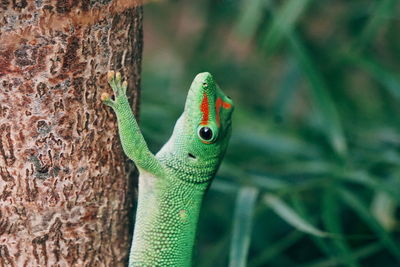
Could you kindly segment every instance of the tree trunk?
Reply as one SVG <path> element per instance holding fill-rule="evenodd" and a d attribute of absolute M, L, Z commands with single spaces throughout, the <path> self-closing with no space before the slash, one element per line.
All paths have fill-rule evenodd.
<path fill-rule="evenodd" d="M 129 80 L 130 91 L 136 108 L 139 89 L 142 46 L 142 10 L 136 1 L 78 0 L 1 0 L 0 5 L 0 209 L 0 266 L 123 266 L 126 262 L 130 244 L 129 221 L 132 199 L 128 166 L 122 152 L 117 134 L 116 121 L 113 112 L 100 102 L 100 94 L 104 91 L 111 92 L 107 84 L 106 74 L 109 69 L 121 70 Z"/>

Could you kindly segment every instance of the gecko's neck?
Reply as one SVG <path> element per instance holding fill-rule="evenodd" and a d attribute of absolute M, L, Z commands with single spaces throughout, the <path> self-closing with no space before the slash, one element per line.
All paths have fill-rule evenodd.
<path fill-rule="evenodd" d="M 134 240 L 133 239 L 130 261 L 130 266 L 167 266 L 186 267 L 191 266 L 191 261 L 194 241 L 201 204 L 205 191 L 205 185 L 191 184 L 179 179 L 174 179 L 169 175 L 160 179 L 160 177 L 155 178 L 145 174 L 148 177 L 140 177 L 138 206 L 135 225 Z"/>
<path fill-rule="evenodd" d="M 187 185 L 192 184 L 198 185 L 197 188 L 199 189 L 208 187 L 216 173 L 215 164 L 213 161 L 205 161 L 200 164 L 191 164 L 190 160 L 191 161 L 195 161 L 197 159 L 192 159 L 185 155 L 177 155 L 172 152 L 168 154 L 160 154 L 156 156 L 166 167 L 173 177 L 177 178 L 182 181 Z"/>
<path fill-rule="evenodd" d="M 185 132 L 185 127 L 184 114 L 178 120 L 174 128 L 174 131 L 171 137 L 156 155 L 157 159 L 166 167 L 173 177 L 177 178 L 190 184 L 203 184 L 202 187 L 207 188 L 211 181 L 214 177 L 221 160 L 221 155 L 210 153 L 206 155 L 198 155 L 194 153 L 189 149 L 190 145 L 190 137 Z"/>

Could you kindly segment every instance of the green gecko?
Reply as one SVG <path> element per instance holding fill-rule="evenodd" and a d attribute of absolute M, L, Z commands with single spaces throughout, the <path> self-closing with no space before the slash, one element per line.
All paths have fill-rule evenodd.
<path fill-rule="evenodd" d="M 126 96 L 127 82 L 122 82 L 121 74 L 110 71 L 108 75 L 108 81 L 114 92 L 114 101 L 108 93 L 103 93 L 101 97 L 102 101 L 113 109 L 117 117 L 120 138 L 124 152 L 136 165 L 139 171 L 139 192 L 135 226 L 133 240 L 129 260 L 129 266 L 162 266 L 185 267 L 191 266 L 192 255 L 198 218 L 202 201 L 205 193 L 215 175 L 225 153 L 231 132 L 231 116 L 234 108 L 232 100 L 223 93 L 210 74 L 206 72 L 197 75 L 191 85 L 187 98 L 184 111 L 176 123 L 171 137 L 156 155 L 150 152 L 132 112 Z"/>

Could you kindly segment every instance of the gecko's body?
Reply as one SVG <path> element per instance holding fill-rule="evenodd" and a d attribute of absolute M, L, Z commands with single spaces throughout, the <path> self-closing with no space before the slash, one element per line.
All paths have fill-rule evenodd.
<path fill-rule="evenodd" d="M 129 266 L 163 266 L 186 267 L 191 266 L 192 251 L 195 237 L 197 222 L 203 197 L 220 164 L 226 149 L 231 129 L 231 116 L 233 109 L 232 101 L 220 90 L 209 73 L 198 74 L 190 87 L 184 111 L 175 126 L 173 134 L 169 140 L 155 156 L 149 151 L 134 117 L 125 94 L 127 83 L 121 83 L 121 77 L 119 73 L 109 72 L 109 82 L 115 93 L 115 100 L 111 100 L 108 94 L 103 94 L 102 99 L 105 103 L 113 108 L 117 116 L 121 142 L 124 150 L 128 157 L 134 161 L 140 172 L 139 181 L 139 195 L 134 234 L 130 257 Z"/>

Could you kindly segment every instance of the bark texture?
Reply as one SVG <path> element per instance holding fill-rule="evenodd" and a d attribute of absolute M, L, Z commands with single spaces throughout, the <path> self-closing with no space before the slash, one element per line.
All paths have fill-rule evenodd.
<path fill-rule="evenodd" d="M 106 73 L 109 69 L 120 70 L 129 78 L 129 87 L 135 107 L 138 98 L 142 47 L 142 9 L 136 1 L 79 0 L 1 0 L 0 5 L 0 266 L 123 266 L 126 262 L 129 246 L 129 211 L 132 205 L 131 188 L 128 178 L 129 168 L 121 151 L 113 112 L 99 101 L 101 92 L 106 91 L 111 92 L 106 83 Z"/>

